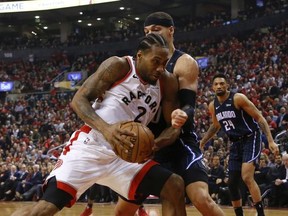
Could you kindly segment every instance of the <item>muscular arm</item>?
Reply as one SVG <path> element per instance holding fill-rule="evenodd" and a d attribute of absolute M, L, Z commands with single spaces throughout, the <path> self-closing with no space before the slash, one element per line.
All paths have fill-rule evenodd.
<path fill-rule="evenodd" d="M 111 57 L 102 63 L 94 74 L 91 75 L 83 84 L 76 93 L 73 98 L 71 105 L 73 109 L 82 120 L 86 123 L 93 128 L 98 130 L 102 132 L 102 128 L 107 126 L 107 123 L 104 121 L 97 115 L 92 107 L 90 102 L 95 100 L 100 97 L 116 82 L 126 75 L 129 70 L 129 67 L 125 59 L 120 58 L 116 57 Z"/>
<path fill-rule="evenodd" d="M 209 112 L 211 113 L 212 119 L 212 123 L 202 139 L 201 138 L 200 144 L 200 148 L 203 150 L 204 147 L 207 142 L 220 130 L 221 126 L 220 124 L 216 118 L 214 110 L 214 102 L 212 101 L 209 105 Z"/>
<path fill-rule="evenodd" d="M 190 55 L 186 54 L 184 54 L 178 59 L 174 69 L 174 73 L 178 79 L 179 85 L 179 90 L 184 89 L 186 89 L 194 91 L 197 94 L 198 84 L 199 68 L 197 63 L 195 59 L 193 59 Z"/>
<path fill-rule="evenodd" d="M 188 132 L 189 133 L 194 126 L 194 112 L 196 101 L 196 97 L 198 85 L 198 81 L 199 69 L 198 65 L 195 59 L 193 59 L 190 55 L 186 54 L 183 54 L 179 59 L 174 69 L 174 72 L 178 79 L 179 83 L 179 90 L 178 95 L 180 103 L 180 107 L 188 116 L 188 118 L 185 123 L 182 127 L 184 133 Z"/>
<path fill-rule="evenodd" d="M 199 68 L 197 63 L 195 59 L 193 59 L 190 55 L 186 54 L 184 54 L 178 59 L 174 68 L 173 75 L 175 75 L 178 81 L 178 87 L 177 92 L 182 89 L 191 90 L 195 92 L 196 95 L 197 91 L 198 83 Z M 161 148 L 171 144 L 177 139 L 180 133 L 180 129 L 176 129 L 170 126 L 171 127 L 166 128 L 155 141 L 157 147 Z M 169 111 L 164 113 L 165 119 L 167 123 L 168 127 L 171 123 L 171 108 Z M 186 109 L 185 105 L 181 108 Z M 193 107 L 193 109 L 195 105 L 194 103 Z M 178 97 L 178 101 L 180 101 L 179 99 Z M 169 114 L 169 119 L 168 117 Z"/>
<path fill-rule="evenodd" d="M 269 144 L 269 147 L 273 153 L 279 151 L 277 146 L 274 141 L 268 124 L 264 117 L 263 116 L 253 103 L 243 94 L 239 93 L 236 93 L 234 97 L 234 103 L 236 108 L 238 109 L 242 109 L 246 112 L 254 119 L 258 122 L 259 126 L 263 132 L 266 136 Z"/>
<path fill-rule="evenodd" d="M 124 77 L 128 72 L 130 68 L 126 58 L 112 57 L 103 62 L 99 67 L 96 72 L 87 79 L 75 94 L 71 103 L 71 106 L 73 109 L 82 120 L 91 127 L 99 131 L 109 140 L 109 137 L 111 137 L 112 130 L 106 122 L 99 116 L 95 112 L 91 105 L 91 101 L 95 101 L 96 99 L 101 97 L 113 84 Z M 120 140 L 120 137 L 116 138 Z"/>

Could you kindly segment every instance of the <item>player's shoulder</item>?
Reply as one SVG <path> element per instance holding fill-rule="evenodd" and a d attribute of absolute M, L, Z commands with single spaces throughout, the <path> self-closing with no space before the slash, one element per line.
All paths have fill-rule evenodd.
<path fill-rule="evenodd" d="M 107 60 L 116 65 L 121 66 L 125 66 L 129 65 L 128 61 L 129 61 L 128 57 L 124 56 L 125 57 L 114 56 L 112 56 L 107 59 Z"/>
<path fill-rule="evenodd" d="M 189 61 L 193 63 L 197 63 L 198 62 L 194 59 L 196 58 L 193 58 L 190 54 L 183 52 L 183 53 L 179 58 L 178 60 L 181 61 Z"/>
<path fill-rule="evenodd" d="M 120 71 L 118 72 L 127 72 L 129 71 L 132 64 L 132 59 L 127 57 L 127 56 L 120 57 L 118 56 L 112 56 L 107 59 L 111 66 L 112 66 L 116 69 Z"/>
<path fill-rule="evenodd" d="M 208 106 L 210 108 L 208 109 L 213 108 L 214 108 L 214 103 L 215 99 L 211 101 Z"/>
<path fill-rule="evenodd" d="M 215 113 L 214 112 L 214 103 L 215 99 L 214 99 L 210 101 L 208 105 L 208 109 L 211 114 Z"/>
<path fill-rule="evenodd" d="M 247 97 L 245 94 L 237 92 L 236 94 L 235 92 L 233 96 L 235 101 L 236 98 L 236 100 L 241 99 L 239 100 L 244 99 L 248 98 Z"/>
<path fill-rule="evenodd" d="M 242 93 L 235 93 L 234 96 L 233 100 L 234 102 L 235 107 L 238 108 L 244 106 L 245 104 L 249 104 L 249 100 L 250 101 L 246 95 Z"/>
<path fill-rule="evenodd" d="M 196 60 L 190 55 L 186 53 L 183 53 L 178 59 L 176 62 L 175 67 L 181 67 L 179 68 L 185 67 L 186 69 L 189 68 L 198 69 L 198 64 Z"/>

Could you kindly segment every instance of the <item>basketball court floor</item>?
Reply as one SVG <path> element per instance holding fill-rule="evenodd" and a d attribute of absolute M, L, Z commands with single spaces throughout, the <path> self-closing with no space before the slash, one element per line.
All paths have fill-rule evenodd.
<path fill-rule="evenodd" d="M 17 209 L 23 206 L 30 205 L 34 202 L 13 202 L 0 202 L 0 216 L 9 216 Z M 115 204 L 106 203 L 108 204 L 102 204 L 96 203 L 93 207 L 94 216 L 114 216 L 113 211 Z M 59 216 L 79 216 L 81 212 L 82 212 L 86 205 L 85 203 L 77 203 L 71 208 L 65 208 L 56 215 Z M 145 208 L 149 214 L 149 216 L 162 216 L 161 211 L 161 206 L 158 204 L 145 204 Z M 288 209 L 270 209 L 266 208 L 265 210 L 266 216 L 288 216 Z M 187 208 L 187 216 L 202 216 L 192 205 L 187 205 L 186 210 Z M 253 208 L 249 207 L 244 207 L 245 216 L 257 216 L 256 212 Z M 227 216 L 235 216 L 233 209 L 230 207 L 225 206 L 221 206 Z"/>

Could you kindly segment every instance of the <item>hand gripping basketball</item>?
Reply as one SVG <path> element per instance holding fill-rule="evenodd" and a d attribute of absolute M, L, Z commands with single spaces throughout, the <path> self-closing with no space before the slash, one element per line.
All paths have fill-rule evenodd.
<path fill-rule="evenodd" d="M 121 124 L 120 128 L 123 129 L 127 130 L 132 131 L 137 135 L 136 139 L 128 136 L 127 135 L 126 139 L 132 139 L 130 140 L 134 145 L 128 152 L 127 150 L 122 148 L 121 145 L 116 145 L 114 146 L 114 150 L 117 155 L 124 160 L 128 162 L 137 163 L 143 163 L 152 157 L 153 151 L 152 149 L 154 145 L 154 136 L 150 129 L 144 125 L 140 123 L 130 121 L 132 122 L 126 122 L 122 124 Z"/>

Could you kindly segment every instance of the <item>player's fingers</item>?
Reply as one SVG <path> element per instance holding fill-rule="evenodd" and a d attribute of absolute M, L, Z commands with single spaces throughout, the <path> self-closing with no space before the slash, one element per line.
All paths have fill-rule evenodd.
<path fill-rule="evenodd" d="M 184 117 L 187 116 L 188 117 L 186 113 L 182 110 L 181 109 L 178 109 L 174 110 L 171 114 L 171 118 L 176 118 L 178 116 Z"/>
<path fill-rule="evenodd" d="M 279 150 L 278 146 L 277 146 L 274 151 L 274 154 L 277 155 L 279 154 Z"/>
<path fill-rule="evenodd" d="M 121 129 L 120 134 L 123 135 L 134 137 L 138 136 L 137 135 L 135 132 L 124 129 L 125 130 Z"/>
<path fill-rule="evenodd" d="M 176 119 L 177 121 L 177 119 L 181 120 L 185 120 L 186 121 L 188 117 L 187 114 L 185 115 L 177 115 L 172 118 L 172 119 Z"/>
<path fill-rule="evenodd" d="M 275 155 L 277 155 L 279 153 L 279 149 L 277 148 L 271 148 L 272 153 Z"/>
<path fill-rule="evenodd" d="M 137 136 L 127 136 L 129 137 L 128 139 L 126 135 L 121 135 L 120 144 L 121 144 L 121 148 L 126 150 L 124 151 L 127 153 L 133 149 L 134 145 L 137 140 Z"/>
<path fill-rule="evenodd" d="M 184 119 L 172 119 L 172 123 L 171 121 L 172 125 L 172 127 L 175 128 L 180 128 L 185 124 L 186 120 Z"/>

